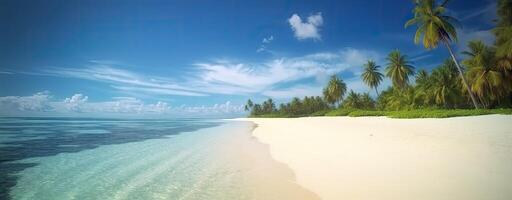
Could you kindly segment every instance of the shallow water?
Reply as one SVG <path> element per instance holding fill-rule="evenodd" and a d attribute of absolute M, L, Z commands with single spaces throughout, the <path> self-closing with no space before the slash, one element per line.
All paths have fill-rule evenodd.
<path fill-rule="evenodd" d="M 250 136 L 253 124 L 245 122 L 226 122 L 207 120 L 116 120 L 80 119 L 50 119 L 16 118 L 0 120 L 0 141 L 2 198 L 21 199 L 315 199 L 315 195 L 296 185 L 293 181 L 293 174 L 287 167 L 272 160 L 266 147 Z"/>

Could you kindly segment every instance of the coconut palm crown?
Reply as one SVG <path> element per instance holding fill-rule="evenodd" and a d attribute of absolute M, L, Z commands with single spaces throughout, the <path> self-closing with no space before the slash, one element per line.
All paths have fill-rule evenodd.
<path fill-rule="evenodd" d="M 436 6 L 436 0 L 416 0 L 415 2 L 416 6 L 413 11 L 414 13 L 414 17 L 405 23 L 405 27 L 415 24 L 417 24 L 418 28 L 416 31 L 414 39 L 415 43 L 419 43 L 419 42 L 423 36 L 422 42 L 426 49 L 436 48 L 439 42 L 444 42 L 457 41 L 457 36 L 456 29 L 454 25 L 459 23 L 456 19 L 452 17 L 445 14 L 446 10 L 445 5 L 449 0 L 442 1 L 444 2 Z"/>
<path fill-rule="evenodd" d="M 388 62 L 387 66 L 385 70 L 386 76 L 390 78 L 392 82 L 394 87 L 398 89 L 401 89 L 406 88 L 404 87 L 408 85 L 409 80 L 409 76 L 414 75 L 414 68 L 409 61 L 408 61 L 406 56 L 401 54 L 402 53 L 398 50 L 394 50 L 389 54 L 387 58 Z"/>
<path fill-rule="evenodd" d="M 336 75 L 331 75 L 330 79 L 326 88 L 324 88 L 323 92 L 324 98 L 328 103 L 332 105 L 336 103 L 338 103 L 342 100 L 347 88 L 346 85 L 343 80 L 339 79 Z"/>
<path fill-rule="evenodd" d="M 469 80 L 472 84 L 471 90 L 476 94 L 483 106 L 487 108 L 494 101 L 505 95 L 504 93 L 506 90 L 502 74 L 496 64 L 496 60 L 494 56 L 494 49 L 485 45 L 481 40 L 473 40 L 468 43 L 469 50 L 464 52 L 469 58 L 463 62 L 468 67 L 468 71 L 467 75 Z"/>
<path fill-rule="evenodd" d="M 375 89 L 377 96 L 379 95 L 377 88 L 382 81 L 383 79 L 383 74 L 379 72 L 379 70 L 380 66 L 379 66 L 372 60 L 368 60 L 366 64 L 364 64 L 364 67 L 363 72 L 361 75 L 363 82 L 371 88 Z"/>

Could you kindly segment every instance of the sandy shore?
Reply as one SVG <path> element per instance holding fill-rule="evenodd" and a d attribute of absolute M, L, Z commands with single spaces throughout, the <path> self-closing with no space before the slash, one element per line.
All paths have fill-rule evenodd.
<path fill-rule="evenodd" d="M 464 117 L 444 119 L 392 119 L 384 117 L 326 117 L 283 119 L 239 119 L 255 122 L 258 126 L 252 134 L 262 142 L 268 144 L 273 158 L 288 165 L 295 173 L 297 183 L 314 192 L 323 199 L 430 199 L 512 199 L 512 116 L 495 115 Z"/>

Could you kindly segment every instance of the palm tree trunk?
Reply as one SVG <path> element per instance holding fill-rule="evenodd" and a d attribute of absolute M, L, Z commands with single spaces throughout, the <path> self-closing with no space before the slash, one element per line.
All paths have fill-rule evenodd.
<path fill-rule="evenodd" d="M 374 88 L 377 95 L 376 98 L 380 97 L 379 96 L 379 93 L 377 89 L 377 87 Z"/>
<path fill-rule="evenodd" d="M 479 109 L 477 102 L 471 90 L 469 85 L 468 84 L 460 66 L 456 59 L 455 55 L 454 55 L 450 46 L 448 42 L 444 38 L 444 43 L 448 49 L 451 56 L 458 70 L 463 82 L 466 87 L 471 99 L 473 104 L 476 109 Z"/>

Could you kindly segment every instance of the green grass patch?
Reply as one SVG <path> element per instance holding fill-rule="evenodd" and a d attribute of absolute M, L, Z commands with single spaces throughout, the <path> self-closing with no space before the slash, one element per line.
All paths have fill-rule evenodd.
<path fill-rule="evenodd" d="M 477 109 L 479 110 L 473 109 L 437 109 L 433 110 L 425 109 L 415 110 L 393 111 L 389 111 L 387 116 L 393 118 L 447 118 L 452 117 L 469 116 L 473 116 L 493 114 L 512 114 L 512 109 Z"/>
<path fill-rule="evenodd" d="M 322 111 L 318 111 L 311 114 L 310 116 L 324 116 L 329 112 L 331 111 L 329 110 L 320 110 Z"/>
<path fill-rule="evenodd" d="M 253 116 L 255 115 L 249 117 L 256 118 L 292 118 L 293 116 L 287 114 L 281 113 L 270 113 L 268 114 L 259 115 Z"/>
<path fill-rule="evenodd" d="M 347 116 L 352 112 L 356 110 L 357 109 L 351 109 L 340 108 L 336 109 L 329 111 L 325 113 L 325 116 Z"/>
<path fill-rule="evenodd" d="M 365 110 L 356 110 L 349 113 L 348 116 L 353 117 L 370 116 L 387 116 L 388 112 L 387 111 L 383 111 Z"/>
<path fill-rule="evenodd" d="M 348 116 L 352 117 L 371 116 L 386 116 L 392 118 L 401 118 L 405 119 L 420 118 L 444 118 L 466 116 L 473 116 L 493 114 L 503 114 L 512 115 L 512 108 L 502 109 L 477 109 L 479 110 L 471 109 L 426 109 L 408 110 L 392 111 L 370 110 L 348 109 L 343 108 L 339 108 L 339 109 L 319 111 L 308 115 L 293 115 L 282 113 L 274 113 L 255 116 L 251 116 L 249 117 L 262 118 L 291 118 L 300 117 L 323 116 Z"/>

